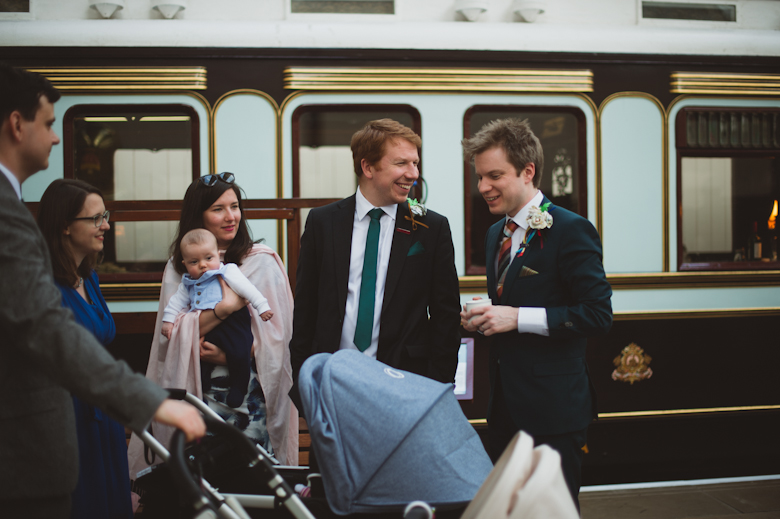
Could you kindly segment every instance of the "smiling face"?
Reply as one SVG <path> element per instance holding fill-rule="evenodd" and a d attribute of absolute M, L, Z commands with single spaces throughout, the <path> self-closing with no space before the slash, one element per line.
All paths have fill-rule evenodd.
<path fill-rule="evenodd" d="M 538 190 L 533 185 L 533 179 L 535 172 L 535 167 L 533 163 L 527 164 L 519 176 L 515 167 L 509 163 L 505 150 L 501 147 L 495 147 L 475 156 L 474 160 L 479 191 L 488 204 L 489 209 L 492 214 L 514 216 L 531 200 Z"/>
<path fill-rule="evenodd" d="M 182 251 L 183 263 L 188 273 L 192 279 L 198 279 L 206 272 L 210 270 L 217 270 L 220 266 L 220 258 L 215 240 L 207 240 L 200 243 L 191 243 L 186 245 L 182 245 Z"/>
<path fill-rule="evenodd" d="M 233 189 L 227 189 L 203 214 L 203 227 L 215 236 L 220 249 L 227 249 L 237 233 L 240 221 L 242 216 L 237 197 Z"/>
<path fill-rule="evenodd" d="M 74 220 L 63 231 L 67 238 L 67 243 L 76 265 L 80 265 L 83 260 L 87 255 L 102 251 L 104 246 L 104 235 L 110 228 L 109 222 L 104 220 L 99 227 L 95 227 L 93 220 Z M 76 217 L 92 217 L 103 214 L 106 210 L 102 197 L 95 193 L 91 193 L 86 196 L 83 207 Z"/>
<path fill-rule="evenodd" d="M 53 105 L 44 94 L 39 100 L 39 107 L 33 120 L 29 121 L 20 118 L 21 132 L 20 164 L 21 174 L 25 179 L 40 171 L 48 168 L 51 148 L 60 142 L 59 138 L 52 127 L 55 120 Z"/>
<path fill-rule="evenodd" d="M 405 202 L 412 186 L 419 176 L 419 156 L 416 145 L 404 139 L 394 139 L 386 142 L 385 147 L 385 152 L 381 159 L 374 165 L 368 164 L 366 160 L 362 160 L 363 175 L 359 177 L 360 188 L 362 193 L 370 203 L 376 207 L 380 207 Z"/>

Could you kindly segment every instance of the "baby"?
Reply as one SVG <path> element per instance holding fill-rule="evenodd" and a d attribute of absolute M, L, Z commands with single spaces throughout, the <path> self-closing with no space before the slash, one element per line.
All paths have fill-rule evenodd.
<path fill-rule="evenodd" d="M 235 264 L 221 264 L 217 242 L 213 234 L 204 229 L 195 229 L 185 234 L 180 245 L 184 265 L 187 271 L 183 277 L 177 291 L 166 306 L 163 316 L 162 334 L 169 339 L 177 315 L 189 307 L 189 311 L 200 310 L 211 310 L 222 323 L 205 335 L 205 339 L 225 351 L 230 378 L 230 386 L 225 403 L 234 409 L 241 405 L 248 388 L 250 373 L 250 361 L 253 338 L 251 330 L 251 315 L 246 307 L 227 316 L 219 316 L 216 306 L 222 299 L 222 289 L 217 277 L 222 276 L 233 291 L 241 297 L 248 300 L 257 310 L 262 320 L 267 321 L 273 316 L 267 300 L 241 272 Z M 201 379 L 204 392 L 211 388 L 211 375 L 214 365 L 201 361 Z"/>

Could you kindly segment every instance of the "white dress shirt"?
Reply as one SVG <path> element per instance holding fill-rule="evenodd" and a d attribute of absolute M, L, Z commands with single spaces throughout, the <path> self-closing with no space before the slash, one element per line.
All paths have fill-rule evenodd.
<path fill-rule="evenodd" d="M 371 219 L 367 212 L 375 208 L 362 194 L 358 186 L 356 194 L 356 205 L 353 226 L 346 308 L 339 349 L 357 349 L 354 343 L 354 337 L 356 326 L 366 242 L 369 224 Z M 363 353 L 376 359 L 380 327 L 381 311 L 383 302 L 387 272 L 397 211 L 397 203 L 381 207 L 385 214 L 380 218 L 380 233 L 378 246 L 377 269 L 372 336 L 370 345 Z"/>
<path fill-rule="evenodd" d="M 8 179 L 15 191 L 21 201 L 21 186 L 17 178 L 13 175 L 11 171 L 0 162 L 0 170 Z"/>
<path fill-rule="evenodd" d="M 532 333 L 544 336 L 549 336 L 549 330 L 546 311 L 546 308 L 530 307 L 518 307 L 517 331 L 521 333 Z M 543 195 L 541 191 L 537 191 L 537 194 L 513 217 L 507 216 L 507 220 L 513 220 L 518 226 L 512 236 L 512 244 L 511 251 L 518 251 L 528 227 L 527 217 L 531 206 L 539 207 L 542 203 L 543 199 Z M 510 254 L 510 264 L 516 258 L 516 253 Z M 497 271 L 498 255 L 496 255 L 496 276 L 500 275 Z"/>

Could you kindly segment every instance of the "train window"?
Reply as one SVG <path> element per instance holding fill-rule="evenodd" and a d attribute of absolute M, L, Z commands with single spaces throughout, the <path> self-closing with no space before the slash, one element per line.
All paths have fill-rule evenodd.
<path fill-rule="evenodd" d="M 528 119 L 532 129 L 540 140 L 544 150 L 544 169 L 541 181 L 541 191 L 555 204 L 582 215 L 587 216 L 586 165 L 586 135 L 584 114 L 577 108 L 561 106 L 473 106 L 466 113 L 464 119 L 464 137 L 470 137 L 479 131 L 488 122 L 503 118 L 513 118 Z M 478 190 L 473 164 L 465 163 L 464 195 L 465 199 L 465 211 L 466 273 L 470 275 L 485 274 L 485 254 L 484 239 L 489 227 L 501 218 L 490 213 Z"/>
<path fill-rule="evenodd" d="M 407 105 L 302 105 L 295 110 L 292 117 L 293 175 L 293 196 L 305 198 L 344 198 L 356 192 L 357 182 L 350 146 L 352 135 L 369 121 L 384 118 L 394 119 L 421 134 L 421 121 L 419 113 L 414 107 Z M 420 180 L 410 193 L 410 197 L 420 199 L 423 194 Z M 309 210 L 302 210 L 301 218 L 304 223 Z M 422 164 L 420 170 L 422 179 Z"/>
<path fill-rule="evenodd" d="M 680 217 L 678 221 L 678 262 L 680 270 L 747 270 L 778 269 L 776 228 L 777 202 L 780 196 L 780 109 L 742 109 L 689 107 L 679 111 L 676 122 L 678 162 L 678 199 Z"/>
<path fill-rule="evenodd" d="M 199 157 L 198 116 L 194 109 L 185 105 L 75 105 L 65 113 L 63 134 L 65 177 L 83 180 L 99 188 L 103 193 L 107 207 L 112 212 L 111 229 L 106 236 L 103 262 L 97 267 L 102 281 L 159 281 L 168 257 L 168 248 L 174 236 L 180 203 L 188 186 L 200 171 Z"/>
<path fill-rule="evenodd" d="M 292 13 L 325 13 L 348 14 L 394 14 L 394 0 L 291 0 L 290 8 Z"/>

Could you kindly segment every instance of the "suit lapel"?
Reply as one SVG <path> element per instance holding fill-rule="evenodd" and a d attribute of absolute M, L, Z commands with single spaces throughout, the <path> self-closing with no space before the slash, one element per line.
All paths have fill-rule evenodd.
<path fill-rule="evenodd" d="M 490 227 L 486 239 L 486 262 L 487 284 L 489 294 L 495 294 L 497 281 L 496 276 L 496 257 L 499 240 L 499 235 L 504 224 L 505 218 Z"/>
<path fill-rule="evenodd" d="M 332 237 L 334 260 L 339 308 L 343 309 L 346 308 L 346 303 L 348 287 L 352 236 L 355 208 L 355 195 L 340 201 L 338 209 L 332 214 Z"/>
<path fill-rule="evenodd" d="M 538 230 L 536 234 L 526 248 L 522 256 L 519 256 L 514 250 L 513 253 L 515 256 L 508 270 L 505 280 L 500 303 L 502 304 L 506 304 L 508 300 L 508 295 L 511 291 L 512 286 L 517 279 L 520 271 L 525 261 L 531 254 L 536 254 L 541 240 Z M 543 205 L 549 201 L 546 196 L 543 196 L 543 202 L 539 205 Z"/>
<path fill-rule="evenodd" d="M 411 221 L 404 218 L 409 215 L 408 204 L 398 204 L 395 223 L 395 227 L 392 231 L 393 233 L 391 250 L 385 285 L 385 290 L 382 308 L 382 313 L 384 314 L 388 305 L 399 282 L 402 270 L 409 250 L 412 242 L 413 232 L 411 228 Z M 407 232 L 398 231 L 398 229 L 402 229 Z"/>

